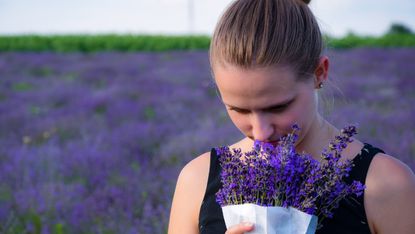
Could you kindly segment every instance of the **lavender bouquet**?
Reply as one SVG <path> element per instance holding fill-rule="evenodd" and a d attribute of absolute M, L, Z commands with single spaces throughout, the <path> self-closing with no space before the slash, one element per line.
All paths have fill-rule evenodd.
<path fill-rule="evenodd" d="M 352 141 L 352 136 L 356 134 L 356 127 L 350 126 L 343 128 L 340 133 L 321 154 L 322 162 L 316 160 L 306 153 L 299 153 L 295 151 L 295 143 L 298 138 L 297 131 L 301 130 L 297 125 L 293 125 L 291 133 L 281 138 L 277 146 L 262 142 L 255 141 L 252 151 L 242 153 L 240 149 L 221 147 L 216 149 L 218 154 L 222 169 L 221 176 L 222 188 L 216 193 L 216 200 L 221 205 L 227 228 L 243 221 L 249 221 L 255 223 L 255 233 L 315 233 L 318 226 L 324 218 L 333 216 L 333 209 L 337 208 L 340 200 L 351 194 L 361 195 L 365 187 L 359 182 L 355 181 L 351 184 L 346 184 L 342 178 L 347 177 L 353 165 L 350 160 L 340 160 L 341 151 Z"/>

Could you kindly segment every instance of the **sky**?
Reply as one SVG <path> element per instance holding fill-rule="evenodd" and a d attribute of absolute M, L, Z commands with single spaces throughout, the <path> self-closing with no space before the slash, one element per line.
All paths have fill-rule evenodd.
<path fill-rule="evenodd" d="M 29 34 L 103 34 L 107 33 L 128 34 L 165 34 L 169 35 L 186 34 L 194 34 L 211 35 L 219 17 L 232 0 L 65 0 L 0 0 L 0 34 L 4 35 Z M 352 32 L 361 35 L 369 35 L 378 36 L 386 32 L 392 23 L 403 23 L 415 32 L 415 0 L 312 0 L 310 6 L 316 17 L 323 32 L 333 36 L 340 37 Z"/>

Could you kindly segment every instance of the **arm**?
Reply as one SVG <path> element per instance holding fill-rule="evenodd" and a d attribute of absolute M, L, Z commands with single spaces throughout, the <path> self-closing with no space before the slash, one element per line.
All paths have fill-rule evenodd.
<path fill-rule="evenodd" d="M 365 194 L 365 207 L 370 226 L 373 232 L 378 234 L 391 233 L 409 234 L 414 232 L 415 228 L 415 177 L 410 168 L 398 160 L 386 154 L 378 154 L 373 160 L 369 170 L 366 182 L 367 186 Z"/>
<path fill-rule="evenodd" d="M 199 233 L 198 225 L 199 213 L 201 205 L 206 188 L 209 173 L 210 153 L 205 153 L 188 163 L 182 170 L 178 178 L 171 208 L 168 232 L 170 234 L 190 234 Z"/>
<path fill-rule="evenodd" d="M 194 234 L 199 233 L 198 222 L 199 224 L 199 213 L 201 205 L 206 188 L 208 179 L 210 160 L 210 153 L 205 153 L 188 163 L 182 170 L 178 178 L 171 208 L 168 232 L 170 234 Z M 253 230 L 254 228 L 253 224 L 247 223 L 241 223 L 230 228 L 225 234 L 241 234 Z"/>

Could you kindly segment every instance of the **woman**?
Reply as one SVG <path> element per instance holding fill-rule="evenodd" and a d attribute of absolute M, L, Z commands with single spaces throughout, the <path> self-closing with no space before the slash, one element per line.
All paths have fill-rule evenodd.
<path fill-rule="evenodd" d="M 246 137 L 230 146 L 248 151 L 252 148 L 254 140 L 258 140 L 277 144 L 280 137 L 290 132 L 293 123 L 298 123 L 301 128 L 296 146 L 298 152 L 306 152 L 320 161 L 320 154 L 340 132 L 337 128 L 325 120 L 318 112 L 317 93 L 328 79 L 329 65 L 329 58 L 323 55 L 323 43 L 321 33 L 315 18 L 307 5 L 310 1 L 290 0 L 237 0 L 231 4 L 218 23 L 213 36 L 210 49 L 210 60 L 212 73 L 222 100 L 233 123 Z M 415 226 L 415 176 L 406 165 L 377 148 L 354 139 L 342 153 L 342 159 L 351 159 L 355 164 L 349 178 L 360 181 L 366 185 L 365 193 L 357 200 L 343 200 L 331 219 L 325 219 L 316 233 L 414 233 Z M 244 233 L 254 229 L 254 224 L 242 223 L 226 230 L 219 205 L 215 201 L 215 194 L 221 186 L 219 178 L 220 168 L 215 150 L 199 156 L 187 164 L 180 173 L 173 200 L 168 233 Z"/>

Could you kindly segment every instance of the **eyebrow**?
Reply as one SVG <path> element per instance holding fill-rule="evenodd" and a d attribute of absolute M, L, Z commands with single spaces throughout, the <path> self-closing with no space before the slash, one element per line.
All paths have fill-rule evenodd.
<path fill-rule="evenodd" d="M 269 105 L 271 106 L 267 106 L 263 108 L 260 109 L 264 110 L 268 110 L 282 108 L 292 103 L 296 98 L 296 97 L 289 99 L 280 103 Z M 246 109 L 234 106 L 224 103 L 226 105 L 230 107 L 231 108 L 239 109 L 242 110 L 246 110 Z"/>

